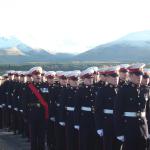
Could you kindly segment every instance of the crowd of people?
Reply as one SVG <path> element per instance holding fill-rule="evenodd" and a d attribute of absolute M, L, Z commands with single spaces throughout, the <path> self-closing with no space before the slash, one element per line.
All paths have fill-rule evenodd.
<path fill-rule="evenodd" d="M 148 150 L 149 146 L 150 130 L 150 90 L 149 92 L 150 69 L 146 68 L 144 63 L 137 63 L 135 64 L 122 64 L 115 66 L 106 66 L 102 68 L 95 67 L 90 67 L 84 70 L 62 71 L 44 71 L 41 66 L 32 68 L 28 71 L 18 71 L 10 70 L 0 77 L 0 127 L 15 134 L 20 134 L 23 138 L 26 137 L 31 144 L 31 150 L 45 150 L 45 146 L 47 146 L 49 150 Z"/>

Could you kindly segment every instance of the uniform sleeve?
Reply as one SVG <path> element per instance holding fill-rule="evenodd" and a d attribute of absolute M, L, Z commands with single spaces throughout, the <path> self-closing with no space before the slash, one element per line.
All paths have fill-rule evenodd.
<path fill-rule="evenodd" d="M 101 129 L 103 129 L 103 95 L 104 91 L 102 87 L 100 90 L 99 88 L 95 101 L 95 107 L 94 105 L 95 109 L 95 120 L 96 130 Z"/>
<path fill-rule="evenodd" d="M 150 134 L 150 91 L 149 89 L 148 96 L 148 100 L 146 104 L 146 115 L 148 126 L 148 130 Z"/>
<path fill-rule="evenodd" d="M 81 87 L 75 95 L 74 98 L 75 102 L 75 106 L 74 119 L 74 125 L 80 125 L 80 120 L 81 110 L 82 100 L 82 96 L 83 92 L 82 94 L 82 89 Z"/>
<path fill-rule="evenodd" d="M 119 136 L 124 135 L 123 130 L 124 128 L 123 117 L 124 110 L 123 105 L 124 107 L 123 101 L 124 95 L 123 93 L 124 89 L 122 88 L 120 88 L 118 92 L 117 96 L 115 100 L 114 109 L 114 122 L 115 132 L 116 136 Z"/>
<path fill-rule="evenodd" d="M 61 96 L 59 97 L 60 107 L 59 118 L 60 116 L 59 120 L 60 119 L 59 121 L 61 122 L 65 122 L 65 105 L 67 93 L 67 89 L 63 89 L 61 92 Z"/>

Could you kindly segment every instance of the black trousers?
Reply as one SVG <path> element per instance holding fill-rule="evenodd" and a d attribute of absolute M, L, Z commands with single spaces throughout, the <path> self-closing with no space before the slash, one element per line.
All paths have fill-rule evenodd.
<path fill-rule="evenodd" d="M 2 120 L 3 122 L 2 115 L 2 109 L 0 107 L 0 129 L 2 129 L 3 125 Z"/>
<path fill-rule="evenodd" d="M 15 134 L 16 132 L 17 131 L 19 126 L 18 125 L 18 121 L 19 117 L 18 119 L 19 115 L 18 117 L 18 111 L 13 110 L 11 114 L 11 119 L 12 117 L 11 124 L 12 130 L 13 130 Z"/>
<path fill-rule="evenodd" d="M 103 150 L 103 137 L 100 137 L 97 133 L 96 137 L 96 141 L 95 150 Z"/>
<path fill-rule="evenodd" d="M 73 122 L 72 124 L 70 120 L 70 123 L 68 120 L 66 123 L 66 142 L 67 150 L 78 150 L 79 148 L 79 141 L 78 134 L 79 134 L 78 130 L 74 129 L 74 127 Z"/>
<path fill-rule="evenodd" d="M 28 112 L 29 110 L 27 117 L 28 115 L 28 119 L 30 127 L 30 138 L 31 146 L 31 150 L 45 150 L 46 133 L 47 127 L 47 120 L 45 120 L 45 116 L 44 109 L 43 107 L 39 107 L 31 106 L 33 107 L 29 107 Z"/>
<path fill-rule="evenodd" d="M 46 127 L 46 123 L 44 119 L 39 120 L 41 119 L 37 120 L 35 120 L 30 122 L 30 138 L 31 146 L 31 150 L 45 150 L 45 137 Z"/>
<path fill-rule="evenodd" d="M 55 122 L 54 122 L 50 120 L 48 122 L 47 135 L 47 145 L 49 149 L 50 150 L 55 150 L 56 148 L 55 134 L 54 127 L 55 126 Z"/>
<path fill-rule="evenodd" d="M 56 146 L 56 150 L 66 150 L 66 143 L 65 136 L 66 138 L 65 133 L 65 127 L 60 126 L 58 122 L 56 122 L 55 125 L 55 132 Z"/>
<path fill-rule="evenodd" d="M 96 145 L 96 135 L 95 126 L 94 117 L 92 113 L 90 112 L 82 112 L 80 120 L 79 141 L 80 148 L 78 149 L 83 150 L 94 150 Z"/>
<path fill-rule="evenodd" d="M 137 138 L 133 139 L 126 139 L 126 141 L 125 141 L 123 150 L 147 150 L 147 140 L 143 138 Z"/>

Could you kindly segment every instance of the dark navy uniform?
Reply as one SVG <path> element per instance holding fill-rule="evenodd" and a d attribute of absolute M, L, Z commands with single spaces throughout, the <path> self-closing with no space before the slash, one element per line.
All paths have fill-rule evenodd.
<path fill-rule="evenodd" d="M 56 87 L 55 87 L 57 91 L 58 95 L 57 99 L 56 97 L 55 106 L 55 130 L 56 146 L 56 150 L 64 150 L 66 149 L 65 136 L 65 126 L 62 126 L 58 123 L 62 122 L 65 123 L 65 120 L 62 120 L 61 113 L 62 109 L 61 111 L 62 108 L 60 107 L 61 105 L 61 101 L 63 100 L 62 98 L 66 91 L 66 86 L 60 86 L 56 84 Z"/>
<path fill-rule="evenodd" d="M 75 125 L 79 125 L 80 126 L 79 133 L 79 149 L 84 150 L 88 150 L 95 149 L 95 143 L 96 133 L 95 129 L 94 114 L 94 109 L 95 97 L 97 89 L 92 85 L 88 86 L 84 85 L 85 86 L 80 87 L 77 94 L 76 95 L 75 115 Z"/>
<path fill-rule="evenodd" d="M 103 131 L 103 140 L 104 146 L 103 144 L 105 150 L 114 150 L 115 148 L 115 143 L 114 145 L 116 138 L 115 139 L 114 127 L 114 123 L 113 121 L 114 117 L 113 112 L 114 114 L 114 107 L 115 99 L 117 95 L 117 88 L 110 84 L 108 84 L 99 89 L 98 94 L 96 98 L 95 109 L 96 109 L 95 116 L 96 128 L 97 130 L 102 129 Z"/>
<path fill-rule="evenodd" d="M 119 89 L 118 95 L 116 101 L 115 108 L 116 134 L 119 136 L 125 135 L 125 145 L 124 143 L 125 150 L 146 150 L 146 144 L 148 136 L 148 131 L 149 117 L 147 118 L 145 117 L 150 115 L 149 114 L 149 111 L 146 116 L 146 108 L 147 109 L 149 109 L 150 105 L 149 104 L 149 88 L 147 87 L 140 87 L 132 83 L 128 83 L 130 84 L 126 85 Z M 148 119 L 148 123 L 147 121 Z"/>
<path fill-rule="evenodd" d="M 2 113 L 2 93 L 3 95 L 2 90 L 2 85 L 0 85 L 0 129 L 2 129 L 3 124 L 2 119 L 3 121 L 2 116 L 3 118 Z"/>
<path fill-rule="evenodd" d="M 19 87 L 20 83 L 18 81 L 14 81 L 13 84 L 12 100 L 12 129 L 14 132 L 15 135 L 17 133 L 19 128 L 19 123 L 18 125 L 19 121 L 18 123 L 19 115 L 19 109 L 18 111 L 19 104 Z"/>
<path fill-rule="evenodd" d="M 31 150 L 44 150 L 45 148 L 45 138 L 46 126 L 47 120 L 45 120 L 45 110 L 41 103 L 40 103 L 38 99 L 28 87 L 28 97 L 27 101 L 28 109 L 28 114 L 30 126 L 30 130 L 31 146 Z M 45 100 L 49 93 L 47 85 L 44 86 L 39 83 L 34 83 L 34 85 L 38 90 L 41 95 L 44 99 Z"/>
<path fill-rule="evenodd" d="M 60 121 L 65 121 L 66 137 L 66 144 L 67 150 L 78 150 L 78 132 L 79 131 L 75 130 L 74 125 L 74 117 L 75 103 L 76 99 L 75 98 L 75 94 L 77 93 L 78 89 L 77 87 L 72 87 L 69 85 L 68 85 L 65 92 L 64 91 L 64 95 L 60 98 L 62 98 L 60 108 L 61 106 L 61 116 Z"/>
<path fill-rule="evenodd" d="M 58 94 L 58 89 L 59 85 L 53 84 L 51 85 L 49 85 L 49 100 L 48 98 L 49 112 L 48 126 L 47 135 L 47 144 L 49 149 L 51 150 L 55 150 L 56 148 L 55 132 L 55 127 L 54 129 L 55 125 L 55 102 L 57 98 Z"/>
<path fill-rule="evenodd" d="M 12 103 L 13 89 L 14 91 L 13 86 L 13 81 L 11 80 L 7 80 L 4 84 L 4 108 L 3 106 L 4 112 L 4 123 L 6 128 L 7 126 L 8 130 L 9 132 L 12 128 Z"/>
<path fill-rule="evenodd" d="M 100 137 L 97 133 L 96 136 L 96 150 L 102 150 L 103 148 L 103 137 Z M 97 91 L 105 86 L 105 82 L 104 81 L 100 81 L 96 83 L 93 85 L 97 87 Z"/>

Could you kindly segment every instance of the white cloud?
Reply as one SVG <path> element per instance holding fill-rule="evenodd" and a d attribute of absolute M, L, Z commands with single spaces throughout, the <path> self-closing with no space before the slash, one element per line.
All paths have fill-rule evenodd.
<path fill-rule="evenodd" d="M 149 19 L 150 17 L 149 0 L 12 0 L 0 0 L 0 34 L 9 35 L 14 35 L 32 46 L 45 48 L 51 51 L 74 52 L 81 52 L 87 50 L 92 47 L 118 38 L 130 32 L 150 29 L 150 23 Z"/>

